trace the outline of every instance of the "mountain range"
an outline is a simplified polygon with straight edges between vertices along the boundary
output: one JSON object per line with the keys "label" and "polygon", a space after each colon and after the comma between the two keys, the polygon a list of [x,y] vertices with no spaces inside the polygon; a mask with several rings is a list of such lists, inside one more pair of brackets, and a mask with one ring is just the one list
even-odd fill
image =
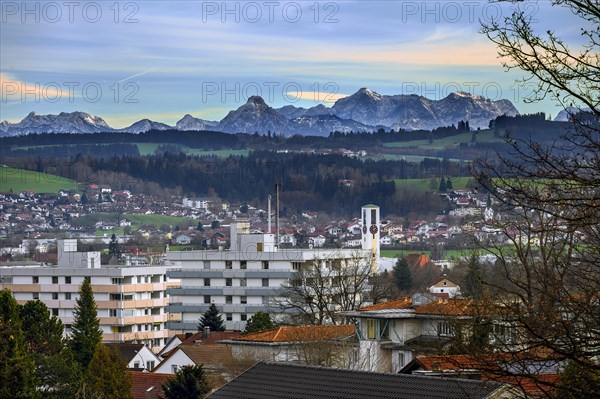
{"label": "mountain range", "polygon": [[327,135],[332,131],[372,131],[380,128],[414,130],[422,129],[429,130],[454,124],[461,120],[468,121],[472,128],[487,128],[490,120],[502,115],[514,116],[519,112],[509,100],[503,99],[496,101],[462,92],[453,93],[440,100],[432,100],[416,95],[381,95],[367,88],[362,88],[355,93],[338,100],[330,108],[321,104],[310,108],[305,108],[288,105],[277,109],[271,107],[259,96],[251,96],[245,104],[230,112],[219,122],[200,119],[187,114],[173,126],[147,119],[143,119],[123,129],[113,129],[102,118],[82,112],[62,113],[55,115],[38,115],[33,111],[19,123],[10,123],[6,121],[0,123],[0,137],[38,133],[82,133],[115,132],[140,133],[151,130],[211,130],[232,133],[265,133],[269,131],[279,134]]}

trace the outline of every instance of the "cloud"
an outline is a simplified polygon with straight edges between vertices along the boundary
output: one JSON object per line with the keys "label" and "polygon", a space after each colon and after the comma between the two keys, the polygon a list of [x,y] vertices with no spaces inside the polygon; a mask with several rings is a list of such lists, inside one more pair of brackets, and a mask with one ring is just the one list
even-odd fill
{"label": "cloud", "polygon": [[295,91],[291,91],[286,93],[287,96],[303,100],[307,100],[317,102],[330,103],[334,103],[338,100],[349,96],[349,94],[335,93],[326,92],[302,91],[299,92]]}
{"label": "cloud", "polygon": [[51,102],[55,102],[64,97],[76,96],[74,92],[70,92],[69,88],[53,82],[45,82],[44,84],[37,82],[28,82],[20,81],[10,74],[2,72],[0,72],[0,100],[2,103],[13,102],[24,102],[32,100],[36,102],[42,101]]}

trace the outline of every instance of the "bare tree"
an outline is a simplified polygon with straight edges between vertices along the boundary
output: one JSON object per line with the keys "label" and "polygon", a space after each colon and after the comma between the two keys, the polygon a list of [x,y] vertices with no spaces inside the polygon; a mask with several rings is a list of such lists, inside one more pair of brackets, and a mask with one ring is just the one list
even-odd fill
{"label": "bare tree", "polygon": [[288,283],[280,288],[277,293],[277,298],[273,300],[273,307],[290,316],[289,323],[294,324],[305,324],[318,325],[331,323],[338,324],[343,321],[340,312],[359,308],[370,301],[370,293],[372,286],[368,283],[371,275],[371,266],[370,257],[357,250],[350,259],[334,255],[322,258],[316,258],[304,264],[290,279]]}
{"label": "bare tree", "polygon": [[596,385],[582,377],[600,378],[600,215],[600,57],[599,53],[600,21],[600,4],[595,0],[551,0],[552,5],[574,13],[581,21],[582,50],[573,50],[551,31],[535,33],[532,17],[517,9],[511,16],[483,26],[483,32],[496,44],[507,68],[520,68],[528,74],[526,80],[534,83],[536,89],[528,101],[535,101],[551,96],[564,105],[571,103],[589,108],[587,113],[572,112],[570,129],[550,146],[543,146],[531,140],[508,139],[512,152],[495,163],[482,161],[476,164],[475,173],[480,184],[488,189],[494,198],[502,218],[492,223],[502,231],[506,240],[491,251],[497,258],[496,267],[504,277],[502,286],[492,279],[485,279],[484,286],[503,293],[492,298],[494,319],[503,321],[492,323],[488,330],[489,342],[481,349],[509,354],[513,362],[511,368],[499,368],[504,374],[525,376],[547,386],[556,384],[539,376],[540,371],[527,366],[542,359],[553,362],[569,363],[587,371],[576,384],[571,378],[568,386],[561,386],[562,392],[568,391],[574,397],[594,397],[599,392],[585,390]]}

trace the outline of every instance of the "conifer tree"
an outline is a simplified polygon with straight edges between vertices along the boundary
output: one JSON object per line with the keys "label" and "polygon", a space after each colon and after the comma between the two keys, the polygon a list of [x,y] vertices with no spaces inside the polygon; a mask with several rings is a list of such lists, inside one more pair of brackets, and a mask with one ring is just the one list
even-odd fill
{"label": "conifer tree", "polygon": [[168,381],[161,386],[164,394],[164,399],[199,399],[204,398],[206,394],[210,392],[211,386],[202,365],[196,365],[192,366],[184,366],[176,373],[175,378]]}
{"label": "conifer tree", "polygon": [[133,399],[131,377],[127,372],[127,365],[121,359],[119,352],[116,350],[110,351],[105,345],[100,343],[97,346],[81,385],[78,396],[86,398],[91,397],[95,399]]}
{"label": "conifer tree", "polygon": [[260,311],[255,314],[249,319],[243,332],[243,334],[266,331],[277,327],[269,315],[270,314]]}
{"label": "conifer tree", "polygon": [[79,383],[79,368],[63,337],[64,328],[62,322],[55,316],[51,316],[47,306],[39,300],[27,302],[21,309],[21,318],[25,341],[35,364],[36,375],[40,385],[39,389],[43,394],[44,398],[57,398],[72,397]]}
{"label": "conifer tree", "polygon": [[221,315],[220,314],[218,309],[214,303],[212,303],[209,308],[200,319],[198,326],[198,330],[203,330],[207,325],[211,331],[224,331],[225,329],[224,323]]}
{"label": "conifer tree", "polygon": [[76,359],[83,371],[87,370],[89,364],[99,343],[102,341],[102,332],[99,325],[99,320],[97,316],[97,307],[94,298],[90,280],[86,278],[80,288],[79,293],[79,297],[76,302],[76,306],[74,312],[74,322],[72,326],[72,332],[70,340],[70,346]]}
{"label": "conifer tree", "polygon": [[29,354],[22,329],[19,306],[12,294],[7,288],[0,292],[0,398],[39,398],[40,394],[37,390],[37,381],[35,373],[35,366]]}
{"label": "conifer tree", "polygon": [[407,261],[405,257],[400,257],[396,263],[393,269],[394,275],[394,282],[397,288],[401,291],[409,291],[412,287],[413,284],[412,279],[412,274]]}

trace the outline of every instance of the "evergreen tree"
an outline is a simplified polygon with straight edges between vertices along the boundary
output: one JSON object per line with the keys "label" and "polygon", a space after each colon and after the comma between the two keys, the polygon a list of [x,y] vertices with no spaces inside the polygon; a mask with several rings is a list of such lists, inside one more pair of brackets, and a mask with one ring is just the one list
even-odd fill
{"label": "evergreen tree", "polygon": [[218,309],[214,303],[212,303],[209,308],[200,319],[198,326],[198,330],[203,330],[207,325],[211,331],[224,331],[225,329],[224,323],[221,315],[220,314]]}
{"label": "evergreen tree", "polygon": [[127,372],[127,365],[121,360],[120,353],[116,349],[111,351],[103,344],[98,344],[81,385],[78,393],[80,397],[89,397],[97,399],[133,399],[131,377]]}
{"label": "evergreen tree", "polygon": [[440,180],[438,191],[441,192],[446,192],[447,188],[446,184],[446,180],[442,177]]}
{"label": "evergreen tree", "polygon": [[22,329],[22,325],[20,317],[20,308],[9,289],[0,290],[0,398],[40,398],[40,393],[36,390],[37,382],[35,371],[35,366],[29,354]]}
{"label": "evergreen tree", "polygon": [[176,373],[175,378],[167,381],[162,387],[165,399],[200,399],[205,397],[212,389],[202,365],[196,365],[194,366],[184,366]]}
{"label": "evergreen tree", "polygon": [[446,190],[448,191],[452,191],[453,189],[453,185],[449,177],[446,182]]}
{"label": "evergreen tree", "polygon": [[394,282],[397,288],[401,291],[408,291],[411,289],[413,284],[412,279],[412,274],[407,261],[405,257],[400,257],[396,263],[393,269],[394,275]]}
{"label": "evergreen tree", "polygon": [[467,271],[464,278],[464,284],[463,293],[465,297],[469,298],[478,299],[476,300],[482,299],[483,293],[483,273],[481,265],[478,258],[478,253],[474,250],[467,261]]}
{"label": "evergreen tree", "polygon": [[109,248],[109,255],[118,258],[120,257],[120,252],[117,239],[116,234],[113,233],[110,240],[108,250]]}
{"label": "evergreen tree", "polygon": [[88,197],[86,192],[84,192],[81,196],[81,203],[82,205],[86,205],[88,202]]}
{"label": "evergreen tree", "polygon": [[270,314],[260,311],[255,314],[249,319],[243,332],[245,334],[265,331],[266,330],[273,329],[277,327],[269,315]]}
{"label": "evergreen tree", "polygon": [[564,369],[560,376],[557,388],[557,393],[555,397],[563,399],[583,399],[600,397],[600,371],[583,366],[575,361],[571,361]]}
{"label": "evergreen tree", "polygon": [[94,298],[90,280],[86,278],[80,288],[79,293],[74,312],[74,321],[72,327],[72,333],[70,339],[70,346],[77,361],[83,370],[86,370],[93,356],[97,346],[102,342],[102,332],[99,325],[99,320],[97,316],[97,307]]}
{"label": "evergreen tree", "polygon": [[63,338],[64,327],[61,321],[55,316],[51,316],[47,306],[39,300],[27,302],[21,309],[21,318],[25,341],[28,347],[34,362],[37,378],[40,383],[39,389],[43,394],[44,398],[61,398],[73,396],[79,382],[79,370],[71,352]]}

